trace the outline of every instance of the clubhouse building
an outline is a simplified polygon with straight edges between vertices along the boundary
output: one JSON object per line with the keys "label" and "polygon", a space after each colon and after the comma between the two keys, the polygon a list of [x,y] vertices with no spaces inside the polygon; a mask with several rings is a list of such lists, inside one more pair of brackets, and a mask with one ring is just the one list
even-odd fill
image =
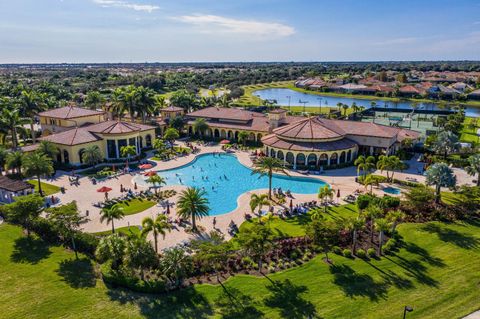
{"label": "clubhouse building", "polygon": [[240,109],[210,107],[186,114],[188,135],[194,135],[194,124],[196,119],[201,118],[205,119],[209,127],[205,134],[209,138],[238,140],[238,136],[241,131],[249,133],[249,140],[262,143],[267,156],[275,157],[283,161],[287,167],[318,169],[322,167],[334,167],[352,162],[360,154],[372,155],[393,154],[401,147],[401,142],[407,138],[417,142],[420,136],[418,132],[406,129],[381,125],[373,123],[330,119],[326,119],[319,117],[308,117],[288,116],[285,109],[275,109],[265,114]]}
{"label": "clubhouse building", "polygon": [[82,154],[85,148],[94,145],[98,146],[104,159],[109,160],[121,159],[121,147],[129,145],[134,145],[138,156],[142,149],[151,147],[155,136],[155,127],[147,125],[113,120],[107,120],[105,112],[85,109],[73,106],[68,106],[46,111],[39,114],[42,136],[40,140],[51,141],[60,151],[55,161],[66,164],[77,165],[82,164]]}

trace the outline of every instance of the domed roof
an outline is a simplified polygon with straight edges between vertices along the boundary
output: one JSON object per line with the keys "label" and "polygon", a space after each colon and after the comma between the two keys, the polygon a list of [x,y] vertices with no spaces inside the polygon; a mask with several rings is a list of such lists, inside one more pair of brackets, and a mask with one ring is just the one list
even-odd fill
{"label": "domed roof", "polygon": [[315,117],[310,117],[276,129],[272,132],[277,136],[281,138],[293,140],[305,140],[316,141],[338,139],[345,136],[345,132],[340,128],[338,126],[331,123],[322,121],[322,119]]}

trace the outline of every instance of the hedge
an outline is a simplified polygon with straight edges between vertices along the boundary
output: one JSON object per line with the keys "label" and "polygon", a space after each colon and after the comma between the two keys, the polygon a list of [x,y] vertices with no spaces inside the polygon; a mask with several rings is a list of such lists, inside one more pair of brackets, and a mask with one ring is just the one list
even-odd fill
{"label": "hedge", "polygon": [[165,281],[161,279],[151,280],[142,280],[138,278],[127,275],[119,271],[112,270],[109,263],[106,263],[100,266],[103,281],[107,284],[109,284],[115,287],[119,287],[126,288],[133,291],[143,293],[163,293],[167,291]]}

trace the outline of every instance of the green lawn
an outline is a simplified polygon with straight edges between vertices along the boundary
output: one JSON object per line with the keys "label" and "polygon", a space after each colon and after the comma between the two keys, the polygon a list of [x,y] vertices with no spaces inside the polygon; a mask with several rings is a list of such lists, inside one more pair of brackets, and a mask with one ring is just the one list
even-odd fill
{"label": "green lawn", "polygon": [[[41,182],[41,185],[44,197],[45,196],[47,196],[60,192],[60,187],[50,184],[49,183]],[[35,191],[36,192],[38,192],[38,181],[36,180],[28,180],[27,182],[33,185],[34,185]]]}
{"label": "green lawn", "polygon": [[467,117],[464,122],[460,133],[460,141],[463,142],[478,144],[480,140],[479,136],[477,135],[477,131],[480,127],[479,123],[478,123],[476,118]]}
{"label": "green lawn", "polygon": [[[296,217],[285,219],[281,219],[276,217],[270,222],[270,226],[278,236],[292,237],[305,236],[305,225],[312,220],[309,213],[305,215],[295,216]],[[323,215],[326,219],[330,219],[336,221],[340,221],[350,216],[356,216],[358,210],[355,204],[351,204],[334,207],[328,207],[326,213],[323,213]],[[240,226],[240,230],[250,228],[254,223],[246,221]]]}
{"label": "green lawn", "polygon": [[156,202],[144,199],[138,198],[134,198],[136,199],[125,200],[118,203],[117,204],[119,207],[123,209],[125,215],[130,215],[142,212],[149,208],[155,206]]}
{"label": "green lawn", "polygon": [[0,318],[138,318],[299,318],[308,313],[315,313],[320,318],[401,318],[404,305],[411,305],[415,309],[407,318],[459,318],[479,308],[480,290],[480,264],[477,257],[480,253],[480,222],[449,224],[439,223],[399,225],[399,231],[404,238],[405,246],[395,255],[372,261],[353,260],[338,256],[332,256],[335,265],[330,267],[322,261],[322,256],[317,257],[302,266],[260,278],[244,275],[238,275],[226,281],[223,286],[204,284],[166,295],[150,296],[106,287],[95,275],[95,265],[83,256],[76,262],[73,254],[60,247],[48,246],[36,239],[26,239],[19,228],[6,224],[0,226],[0,260],[2,301],[0,305]]}

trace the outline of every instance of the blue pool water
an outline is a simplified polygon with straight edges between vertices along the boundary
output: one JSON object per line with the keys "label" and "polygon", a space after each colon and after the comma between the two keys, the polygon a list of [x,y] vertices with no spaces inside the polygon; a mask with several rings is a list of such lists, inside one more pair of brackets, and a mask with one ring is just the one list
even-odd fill
{"label": "blue pool water", "polygon": [[[237,206],[237,199],[241,194],[251,190],[268,188],[268,177],[261,177],[251,174],[252,170],[241,164],[234,155],[220,154],[222,155],[205,154],[199,156],[191,163],[175,169],[158,171],[158,174],[166,179],[168,185],[181,185],[192,186],[205,189],[210,205],[210,215],[220,215],[233,211]],[[272,180],[272,188],[282,188],[283,191],[289,190],[294,193],[311,194],[316,194],[319,188],[327,184],[321,180],[310,178],[292,177],[279,175],[275,175]],[[139,185],[150,187],[145,181],[147,178],[143,176],[136,176],[133,180]]]}
{"label": "blue pool water", "polygon": [[[351,106],[354,101],[359,106],[367,108],[371,108],[371,102],[375,101],[379,107],[387,106],[402,109],[412,109],[412,102],[406,100],[395,102],[394,101],[361,99],[357,98],[341,97],[305,93],[283,88],[272,88],[270,89],[263,89],[252,92],[254,95],[264,100],[276,100],[276,104],[282,106],[288,106],[290,101],[290,106],[304,106],[298,101],[306,101],[305,106],[308,112],[308,108],[313,108],[317,109],[321,106],[322,108],[329,107],[337,107],[338,102]],[[433,109],[445,109],[445,106],[440,107],[434,103],[418,103],[418,109],[432,110]],[[480,117],[480,108],[467,106],[465,110],[467,116],[476,117]]]}
{"label": "blue pool water", "polygon": [[386,187],[382,189],[385,193],[399,195],[401,192],[401,190],[397,188],[393,187]]}

